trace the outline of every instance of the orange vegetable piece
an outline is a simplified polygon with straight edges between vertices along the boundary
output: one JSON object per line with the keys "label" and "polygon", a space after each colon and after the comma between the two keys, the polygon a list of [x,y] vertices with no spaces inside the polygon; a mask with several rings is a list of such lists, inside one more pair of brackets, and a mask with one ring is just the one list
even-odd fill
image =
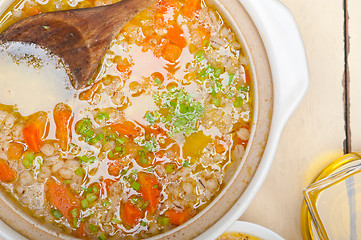
{"label": "orange vegetable piece", "polygon": [[142,217],[143,219],[144,214],[141,210],[132,204],[128,203],[126,203],[123,208],[122,211],[122,218],[125,224],[129,225],[129,226],[133,227],[139,223],[141,219]]}
{"label": "orange vegetable piece", "polygon": [[195,13],[201,8],[201,1],[199,0],[185,0],[185,3],[183,7],[183,15],[188,18],[190,18],[194,17]]}
{"label": "orange vegetable piece", "polygon": [[[158,84],[162,84],[164,81],[164,77],[162,73],[158,72],[155,72],[151,74],[152,80],[153,78],[154,83]],[[159,81],[160,81],[160,83],[156,82]]]}
{"label": "orange vegetable piece", "polygon": [[170,209],[165,212],[165,216],[169,218],[169,222],[175,225],[180,225],[187,221],[190,217],[190,211],[187,209],[186,209],[182,211],[177,211],[173,209]]}
{"label": "orange vegetable piece", "polygon": [[172,63],[174,63],[180,56],[182,52],[182,49],[178,46],[174,44],[167,44],[165,47],[164,53],[163,54],[163,58],[168,61]]}
{"label": "orange vegetable piece", "polygon": [[200,45],[201,43],[202,47],[206,45],[205,44],[209,43],[210,33],[210,31],[205,28],[201,26],[199,26],[196,30],[198,37],[200,41]]}
{"label": "orange vegetable piece", "polygon": [[113,124],[112,127],[115,131],[121,135],[125,135],[131,137],[133,137],[138,135],[141,133],[141,129],[137,125],[130,121],[126,121],[122,123]]}
{"label": "orange vegetable piece", "polygon": [[104,179],[101,184],[102,185],[100,185],[102,189],[107,190],[109,190],[110,186],[117,181],[112,179],[106,178],[108,179]]}
{"label": "orange vegetable piece", "polygon": [[2,159],[0,159],[0,180],[4,182],[8,182],[14,180],[16,176],[16,172],[11,168],[8,166],[6,162]]}
{"label": "orange vegetable piece", "polygon": [[85,223],[80,223],[79,227],[78,227],[74,232],[75,237],[82,238],[87,237],[88,233],[87,232],[87,228]]}
{"label": "orange vegetable piece", "polygon": [[99,81],[95,83],[91,86],[92,87],[84,91],[79,94],[79,99],[82,100],[89,100],[93,97],[95,93],[101,90],[102,86],[102,82],[100,81]]}
{"label": "orange vegetable piece", "polygon": [[175,0],[164,0],[160,1],[157,11],[155,15],[155,25],[161,27],[168,24],[169,22],[176,19],[176,17],[179,13],[181,6],[179,2]]}
{"label": "orange vegetable piece", "polygon": [[140,191],[143,197],[143,199],[149,202],[149,204],[146,209],[151,214],[153,214],[156,210],[160,201],[161,186],[156,176],[152,174],[143,173],[139,173],[138,176],[138,180],[141,186]]}
{"label": "orange vegetable piece", "polygon": [[25,142],[30,149],[34,152],[39,152],[42,141],[46,136],[46,130],[48,123],[48,119],[46,113],[42,112],[40,112],[30,116],[30,117],[28,122],[23,129],[23,134],[25,141]]}
{"label": "orange vegetable piece", "polygon": [[71,141],[71,126],[74,118],[72,112],[71,108],[67,105],[63,103],[58,103],[55,107],[53,111],[53,115],[56,127],[56,131],[55,135],[58,140],[59,140],[59,144],[61,148],[63,151],[67,150],[69,142]]}
{"label": "orange vegetable piece", "polygon": [[119,161],[117,160],[115,160],[108,163],[108,173],[113,176],[115,176],[119,175],[120,171],[124,168],[123,164]]}
{"label": "orange vegetable piece", "polygon": [[178,24],[173,24],[168,30],[166,37],[169,41],[171,43],[176,45],[182,49],[186,46],[186,41],[184,37],[183,36],[184,32],[183,31]]}
{"label": "orange vegetable piece", "polygon": [[8,149],[7,154],[8,159],[13,160],[19,160],[22,156],[24,152],[24,146],[20,143],[15,142],[11,142]]}
{"label": "orange vegetable piece", "polygon": [[118,63],[116,68],[117,68],[118,71],[126,77],[129,77],[130,76],[132,71],[131,70],[131,65],[129,64],[124,63],[122,62],[123,63]]}
{"label": "orange vegetable piece", "polygon": [[73,218],[71,211],[75,208],[79,210],[79,201],[70,191],[67,187],[62,184],[58,183],[55,180],[51,179],[47,181],[47,195],[51,204],[53,204],[64,216],[66,218],[71,221]]}
{"label": "orange vegetable piece", "polygon": [[251,73],[249,67],[245,67],[245,71],[246,83],[251,83],[252,79],[251,81]]}

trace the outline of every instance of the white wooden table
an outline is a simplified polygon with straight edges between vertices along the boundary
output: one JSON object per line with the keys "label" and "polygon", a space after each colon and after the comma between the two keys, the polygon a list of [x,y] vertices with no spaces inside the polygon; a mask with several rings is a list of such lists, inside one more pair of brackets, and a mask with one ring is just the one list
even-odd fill
{"label": "white wooden table", "polygon": [[266,181],[250,206],[240,219],[246,221],[257,223],[274,231],[286,239],[296,240],[302,238],[300,223],[300,215],[303,198],[302,191],[322,169],[347,150],[344,146],[346,140],[345,121],[345,47],[345,16],[344,5],[346,1],[349,18],[347,22],[350,40],[348,45],[350,50],[347,58],[349,67],[348,79],[349,83],[350,119],[350,130],[351,134],[348,139],[352,151],[361,151],[361,8],[361,0],[356,0],[281,0],[292,12],[299,26],[305,46],[308,60],[310,76],[310,87],[304,99],[285,127],[275,159]]}

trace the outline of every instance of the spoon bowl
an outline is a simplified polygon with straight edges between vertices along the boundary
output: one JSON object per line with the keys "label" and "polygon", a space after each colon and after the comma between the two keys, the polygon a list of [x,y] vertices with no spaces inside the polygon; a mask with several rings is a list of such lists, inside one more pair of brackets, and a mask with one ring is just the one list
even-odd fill
{"label": "spoon bowl", "polygon": [[122,0],[120,2],[105,6],[45,13],[26,18],[12,25],[0,33],[0,42],[7,42],[12,41],[17,42],[32,43],[46,49],[61,58],[69,70],[71,77],[71,82],[74,88],[78,89],[86,86],[91,79],[98,67],[100,62],[109,46],[111,42],[129,20],[157,0]]}

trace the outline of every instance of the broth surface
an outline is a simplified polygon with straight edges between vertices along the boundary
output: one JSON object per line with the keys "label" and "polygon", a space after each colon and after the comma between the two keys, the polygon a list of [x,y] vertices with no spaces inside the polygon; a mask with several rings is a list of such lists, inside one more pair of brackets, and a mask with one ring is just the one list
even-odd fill
{"label": "broth surface", "polygon": [[[68,234],[84,239],[139,239],[159,234],[181,225],[196,215],[212,201],[224,186],[227,170],[237,159],[241,159],[250,138],[253,104],[252,83],[247,59],[237,37],[217,11],[201,0],[161,0],[138,15],[127,24],[112,43],[97,73],[86,88],[77,91],[61,85],[59,81],[47,81],[55,72],[45,68],[36,69],[8,59],[3,60],[12,67],[1,68],[0,84],[18,95],[6,94],[0,97],[0,184],[29,214],[41,221],[52,223]],[[116,2],[109,0],[48,0],[22,0],[15,2],[0,18],[0,30],[25,17],[49,11],[97,6]],[[27,68],[27,79],[13,75],[20,68]],[[23,99],[30,99],[34,92],[42,96],[35,96],[32,102]],[[7,78],[13,80],[14,84],[9,85]],[[31,91],[30,83],[35,84]]]}
{"label": "broth surface", "polygon": [[[26,45],[19,43],[13,43],[9,46],[0,50],[0,102],[3,104],[16,105],[18,111],[23,115],[29,115],[38,111],[51,111],[58,102],[70,102],[76,93],[73,88],[69,85],[70,81],[66,70],[62,68],[58,61],[40,48],[30,45]],[[26,57],[26,53],[32,53],[33,58]]]}

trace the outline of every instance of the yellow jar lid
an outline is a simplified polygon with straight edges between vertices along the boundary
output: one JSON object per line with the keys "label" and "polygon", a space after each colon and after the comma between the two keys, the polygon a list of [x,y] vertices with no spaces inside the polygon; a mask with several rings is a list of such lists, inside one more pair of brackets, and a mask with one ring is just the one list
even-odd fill
{"label": "yellow jar lid", "polygon": [[[310,186],[315,184],[317,182],[322,181],[327,178],[331,175],[361,163],[361,152],[353,153],[347,154],[339,158],[334,161],[321,172],[313,181]],[[316,240],[320,239],[319,234],[322,235],[322,230],[324,231],[323,226],[316,228],[313,221],[309,210],[307,206],[306,201],[303,201],[301,212],[301,227],[302,231],[303,239],[308,240]],[[313,198],[308,195],[304,197],[309,201],[309,207],[316,206],[316,201],[317,197]],[[322,188],[321,191],[316,193],[316,197],[322,192]],[[316,231],[321,231],[321,232]]]}

